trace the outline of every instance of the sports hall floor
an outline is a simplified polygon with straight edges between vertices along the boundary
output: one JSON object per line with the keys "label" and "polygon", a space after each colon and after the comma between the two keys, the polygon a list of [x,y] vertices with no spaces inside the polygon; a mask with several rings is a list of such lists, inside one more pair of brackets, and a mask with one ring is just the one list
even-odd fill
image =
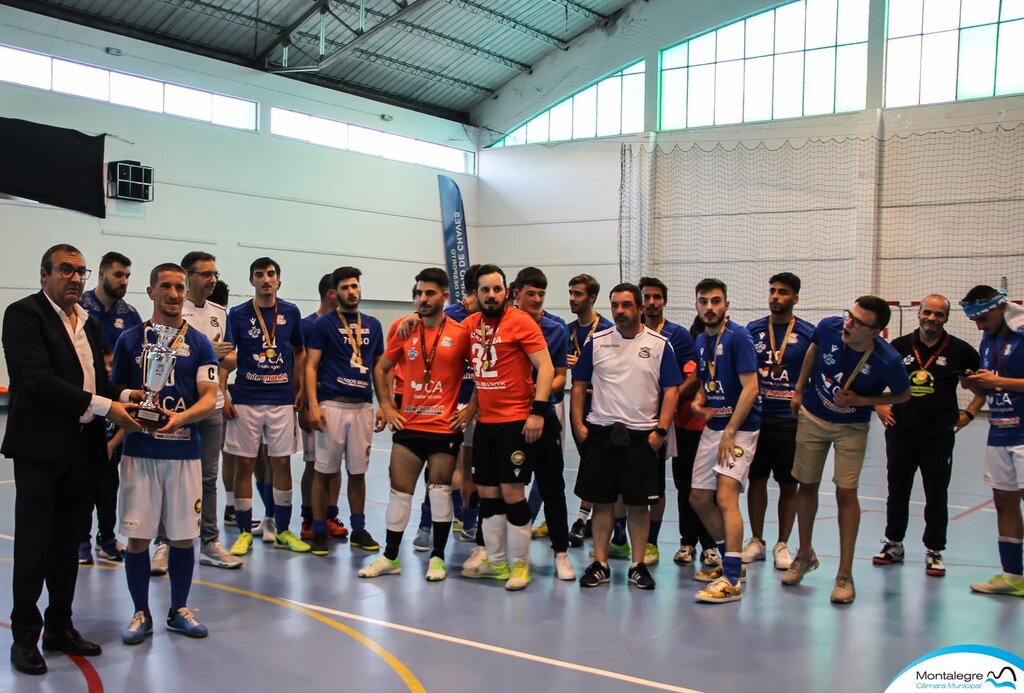
{"label": "sports hall floor", "polygon": [[[658,589],[647,593],[626,586],[625,563],[613,562],[613,584],[586,590],[554,578],[546,539],[533,541],[533,582],[525,592],[507,593],[499,582],[463,580],[457,571],[472,545],[449,543],[449,580],[434,585],[423,580],[428,555],[413,552],[409,532],[402,550],[403,574],[360,580],[355,571],[370,559],[366,552],[339,543],[327,559],[257,546],[240,572],[198,566],[190,603],[212,634],[203,641],[166,632],[158,619],[154,636],[138,647],[122,646],[119,634],[133,612],[121,568],[117,563],[81,569],[74,612],[77,629],[105,647],[101,657],[75,661],[63,655],[47,657],[50,673],[40,678],[17,675],[7,662],[0,666],[0,691],[339,691],[589,691],[881,691],[908,664],[928,651],[955,644],[978,643],[1024,652],[1024,599],[970,594],[967,584],[998,573],[994,513],[980,475],[986,422],[982,419],[959,434],[950,501],[950,535],[946,578],[926,578],[919,538],[922,527],[920,491],[914,495],[906,563],[885,568],[871,566],[884,526],[885,471],[882,439],[874,426],[861,487],[863,514],[855,571],[857,601],[841,608],[829,603],[838,547],[834,499],[823,495],[815,544],[823,565],[798,587],[784,588],[770,562],[751,565],[744,600],[726,605],[695,604],[693,569],[676,567],[670,560],[678,539],[673,489],[661,538],[662,562],[653,569]],[[10,463],[0,464],[0,626],[9,627],[14,488]],[[380,434],[375,440],[368,486],[367,526],[382,541],[390,439]],[[154,616],[167,612],[167,578],[155,578],[151,598]],[[572,488],[579,460],[573,449],[566,456],[567,485]],[[579,572],[587,564],[586,549],[569,549]],[[767,529],[769,547],[775,541],[773,521]]]}

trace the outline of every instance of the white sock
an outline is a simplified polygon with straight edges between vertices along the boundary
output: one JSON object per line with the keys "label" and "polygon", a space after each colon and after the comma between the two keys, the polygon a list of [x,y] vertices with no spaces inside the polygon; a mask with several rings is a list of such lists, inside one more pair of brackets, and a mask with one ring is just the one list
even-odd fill
{"label": "white sock", "polygon": [[520,562],[529,563],[529,555],[530,545],[532,538],[532,522],[522,526],[516,526],[508,523],[507,527],[508,537],[508,551],[512,562]]}
{"label": "white sock", "polygon": [[226,501],[226,505],[234,507],[235,503],[235,496],[233,491],[225,491]]}
{"label": "white sock", "polygon": [[507,519],[505,514],[500,514],[483,519],[480,523],[483,532],[485,546],[490,562],[499,565],[507,562],[506,545],[506,533]]}

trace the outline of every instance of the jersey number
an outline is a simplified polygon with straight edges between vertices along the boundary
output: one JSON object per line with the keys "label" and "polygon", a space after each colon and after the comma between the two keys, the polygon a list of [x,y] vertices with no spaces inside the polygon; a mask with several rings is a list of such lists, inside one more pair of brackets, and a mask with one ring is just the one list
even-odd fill
{"label": "jersey number", "polygon": [[489,370],[483,370],[483,364],[485,351],[485,347],[481,344],[477,343],[472,343],[472,359],[474,371],[477,378],[495,378],[499,375],[495,369],[497,359],[497,352],[494,346],[490,346],[488,364]]}

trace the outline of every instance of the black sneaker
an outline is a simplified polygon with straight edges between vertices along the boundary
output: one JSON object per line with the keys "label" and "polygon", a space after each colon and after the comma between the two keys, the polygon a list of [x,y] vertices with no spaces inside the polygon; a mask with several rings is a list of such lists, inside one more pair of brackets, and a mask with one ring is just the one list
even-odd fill
{"label": "black sneaker", "polygon": [[569,546],[578,548],[583,546],[584,538],[584,530],[585,522],[581,519],[577,519],[573,524],[569,532],[568,539]]}
{"label": "black sneaker", "polygon": [[226,505],[224,511],[223,522],[225,526],[235,526],[236,524],[235,508],[231,505]]}
{"label": "black sneaker", "polygon": [[311,548],[311,553],[316,556],[327,556],[329,553],[329,545],[328,538],[326,533],[315,533],[309,543]]}
{"label": "black sneaker", "polygon": [[584,533],[584,538],[593,538],[592,527],[592,519],[588,519],[585,524]]}
{"label": "black sneaker", "polygon": [[582,587],[595,587],[601,584],[610,582],[611,574],[610,568],[596,560],[588,566],[579,581]]}
{"label": "black sneaker", "polygon": [[905,552],[902,542],[894,542],[887,539],[882,539],[883,547],[879,553],[873,556],[872,561],[874,565],[889,565],[893,563],[901,562],[904,560]]}
{"label": "black sneaker", "polygon": [[654,580],[651,576],[646,565],[642,562],[637,565],[630,568],[628,572],[628,581],[640,589],[649,590],[655,589],[656,584]]}
{"label": "black sneaker", "polygon": [[364,528],[350,534],[349,540],[352,546],[360,548],[368,551],[375,552],[379,550],[380,546],[376,540],[375,541],[368,531]]}

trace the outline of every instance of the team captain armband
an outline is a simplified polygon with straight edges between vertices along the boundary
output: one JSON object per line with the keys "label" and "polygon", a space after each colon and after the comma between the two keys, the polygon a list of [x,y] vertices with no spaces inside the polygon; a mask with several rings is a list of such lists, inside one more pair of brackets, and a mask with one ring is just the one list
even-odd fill
{"label": "team captain armband", "polygon": [[196,375],[196,383],[199,384],[210,382],[209,383],[219,384],[219,367],[216,365],[201,365],[197,368]]}

